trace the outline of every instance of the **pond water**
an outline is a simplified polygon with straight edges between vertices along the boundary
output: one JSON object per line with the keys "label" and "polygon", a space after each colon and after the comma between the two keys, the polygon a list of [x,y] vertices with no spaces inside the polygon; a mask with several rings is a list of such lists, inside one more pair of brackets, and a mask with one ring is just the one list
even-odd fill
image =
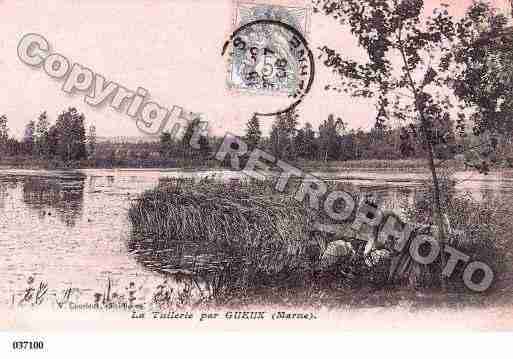
{"label": "pond water", "polygon": [[[223,181],[244,176],[240,173],[229,171],[202,171],[190,172],[174,170],[93,170],[67,172],[15,170],[0,170],[0,306],[10,304],[14,295],[19,296],[27,286],[27,278],[33,276],[37,282],[42,281],[48,282],[50,293],[59,293],[67,288],[79,288],[82,295],[93,297],[93,293],[103,291],[109,277],[117,288],[126,288],[132,281],[143,288],[153,288],[163,279],[159,275],[148,271],[129,254],[126,245],[130,232],[130,224],[126,215],[131,202],[141,193],[156,186],[162,178],[192,177],[198,179],[205,176],[213,176]],[[410,201],[415,190],[426,175],[415,173],[364,171],[352,171],[332,173],[314,173],[320,178],[351,183],[365,190],[377,190],[383,192],[390,207],[397,208],[400,200]],[[467,172],[454,175],[459,181],[457,189],[461,191],[471,191],[478,199],[490,192],[504,194],[513,194],[513,177],[508,174],[495,174],[484,176]]]}

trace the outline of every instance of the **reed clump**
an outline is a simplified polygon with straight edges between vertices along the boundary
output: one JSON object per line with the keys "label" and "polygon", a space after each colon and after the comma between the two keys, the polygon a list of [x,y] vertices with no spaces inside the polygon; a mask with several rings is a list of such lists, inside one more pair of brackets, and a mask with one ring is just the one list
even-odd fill
{"label": "reed clump", "polygon": [[[513,208],[510,197],[505,196],[501,197],[488,193],[479,201],[470,193],[458,193],[455,188],[456,183],[451,176],[451,171],[442,171],[439,176],[440,197],[445,225],[446,243],[469,257],[468,263],[478,261],[486,263],[495,273],[494,281],[489,292],[506,289],[511,290],[510,269],[513,262],[513,247],[511,239],[513,224],[510,219],[513,214]],[[406,208],[405,212],[408,219],[412,222],[433,225],[433,186],[426,182],[415,200],[415,208]],[[428,287],[440,287],[442,283],[440,281],[442,268],[439,257],[436,262],[429,266],[418,266],[417,272],[412,274],[417,285]],[[457,291],[467,291],[463,282],[462,277],[465,266],[463,262],[459,262],[452,275],[447,281],[448,288]]]}
{"label": "reed clump", "polygon": [[312,212],[289,196],[274,194],[270,184],[253,182],[233,182],[225,184],[203,181],[195,184],[182,181],[163,182],[155,189],[145,192],[129,209],[129,218],[133,228],[129,246],[142,263],[151,269],[171,273],[177,270],[217,279],[224,286],[253,287],[277,277],[281,280],[301,277],[301,273],[308,270],[308,247],[317,239],[311,239],[310,232],[315,218]]}

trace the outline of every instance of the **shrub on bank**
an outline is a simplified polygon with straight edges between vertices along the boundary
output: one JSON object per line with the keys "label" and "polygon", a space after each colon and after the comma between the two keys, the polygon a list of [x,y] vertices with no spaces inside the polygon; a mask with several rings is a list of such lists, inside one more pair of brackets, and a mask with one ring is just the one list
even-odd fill
{"label": "shrub on bank", "polygon": [[[456,182],[452,179],[450,171],[442,171],[440,176],[441,204],[446,226],[447,244],[469,256],[469,262],[474,261],[484,262],[491,267],[495,274],[495,280],[491,290],[511,285],[503,280],[513,261],[513,248],[511,237],[513,226],[511,219],[513,215],[513,206],[511,199],[498,197],[493,195],[485,195],[480,202],[471,193],[460,193],[455,190]],[[430,183],[426,182],[423,190],[418,192],[414,208],[406,208],[406,213],[409,220],[419,223],[428,224],[433,224],[433,189]],[[440,287],[441,264],[439,259],[429,266],[418,266],[415,271],[407,273],[416,285],[424,287]],[[465,266],[460,262],[448,282],[450,288],[457,290],[465,290],[462,277]]]}
{"label": "shrub on bank", "polygon": [[[326,285],[332,288],[349,287],[356,288],[367,287],[382,288],[390,284],[391,257],[378,250],[365,257],[362,250],[365,243],[342,233],[331,235],[313,230],[315,221],[330,223],[289,196],[275,193],[271,183],[257,181],[223,184],[204,180],[196,184],[171,179],[160,181],[159,187],[143,194],[130,208],[129,215],[133,232],[128,246],[142,263],[150,269],[167,273],[179,271],[196,274],[211,283],[213,291],[231,288],[283,288],[294,286]],[[472,197],[456,193],[448,175],[442,177],[442,204],[453,229],[465,229],[463,237],[452,232],[448,238],[449,245],[469,255],[471,259],[486,262],[497,274],[497,282],[503,287],[502,274],[511,260],[512,251],[509,236],[513,229],[513,224],[506,221],[513,216],[513,207],[498,199],[477,202]],[[394,285],[440,288],[441,263],[438,261],[428,266],[422,266],[410,261],[410,267]],[[406,210],[409,220],[427,224],[432,223],[432,194],[428,185],[415,202],[415,207]],[[448,283],[457,291],[465,290],[461,279],[464,266],[459,265]],[[325,256],[336,252],[353,253],[340,261]],[[352,190],[358,203],[361,195]],[[322,261],[329,263],[325,269]],[[339,240],[342,244],[334,248]]]}
{"label": "shrub on bank", "polygon": [[315,216],[301,204],[286,196],[271,194],[272,189],[261,183],[243,184],[213,184],[206,180],[194,185],[179,181],[167,182],[163,181],[158,188],[146,192],[129,209],[129,218],[132,225],[132,235],[129,246],[145,265],[155,270],[171,272],[178,270],[191,272],[206,277],[217,277],[226,286],[257,286],[278,277],[284,282],[293,281],[309,270],[309,246],[316,245],[310,235]]}

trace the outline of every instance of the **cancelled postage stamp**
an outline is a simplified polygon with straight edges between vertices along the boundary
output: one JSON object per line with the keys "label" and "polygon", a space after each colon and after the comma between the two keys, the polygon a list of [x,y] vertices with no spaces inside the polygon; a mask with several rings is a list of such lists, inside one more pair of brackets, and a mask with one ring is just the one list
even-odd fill
{"label": "cancelled postage stamp", "polygon": [[227,83],[229,89],[257,94],[290,96],[291,100],[291,106],[298,103],[310,89],[315,72],[312,53],[307,42],[309,19],[309,7],[304,6],[267,3],[235,2],[234,30],[222,53],[227,55],[228,60]]}

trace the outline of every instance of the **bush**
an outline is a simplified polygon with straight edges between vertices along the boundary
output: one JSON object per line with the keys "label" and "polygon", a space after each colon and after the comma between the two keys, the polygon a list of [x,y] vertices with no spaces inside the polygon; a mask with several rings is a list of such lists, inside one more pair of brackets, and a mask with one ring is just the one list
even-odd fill
{"label": "bush", "polygon": [[151,269],[166,272],[178,270],[190,272],[220,283],[224,287],[238,287],[259,286],[278,278],[283,282],[293,282],[309,269],[308,249],[312,242],[309,232],[315,218],[303,205],[286,196],[270,194],[272,190],[265,183],[225,184],[203,181],[195,185],[181,181],[162,182],[158,188],[146,192],[129,209],[129,218],[132,225],[132,234],[129,246],[142,262]]}
{"label": "bush", "polygon": [[[455,190],[455,182],[451,178],[451,173],[443,170],[440,177],[441,201],[442,211],[449,225],[447,229],[447,244],[469,256],[471,261],[483,261],[491,267],[496,275],[493,289],[505,285],[502,281],[504,272],[510,267],[512,251],[510,236],[513,230],[513,224],[510,219],[513,215],[512,204],[506,199],[493,196],[486,196],[480,201],[476,200],[470,193],[460,193]],[[424,188],[415,200],[415,208],[405,208],[408,220],[429,225],[433,224],[433,214],[432,210],[433,196],[433,189],[431,183],[425,183]],[[418,285],[426,287],[440,287],[441,264],[439,260],[427,267],[419,266],[417,273],[410,273]],[[448,283],[450,288],[460,291],[465,289],[462,279],[462,275],[465,266],[460,262]]]}

